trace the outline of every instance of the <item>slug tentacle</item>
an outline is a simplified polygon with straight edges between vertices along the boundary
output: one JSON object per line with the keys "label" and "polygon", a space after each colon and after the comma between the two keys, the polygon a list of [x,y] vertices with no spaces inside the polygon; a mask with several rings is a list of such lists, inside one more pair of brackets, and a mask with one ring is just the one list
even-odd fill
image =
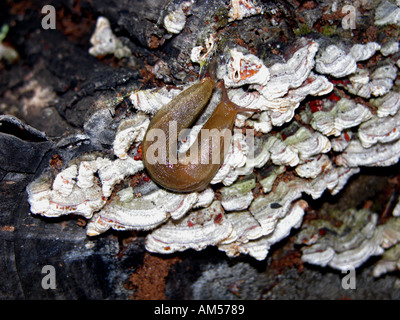
{"label": "slug tentacle", "polygon": [[224,80],[220,80],[217,84],[217,87],[221,89],[222,95],[221,101],[226,101],[224,102],[230,103],[231,107],[233,107],[236,109],[237,113],[248,112],[258,112],[262,111],[259,109],[249,108],[240,106],[234,103],[229,99],[227,91],[225,85]]}
{"label": "slug tentacle", "polygon": [[188,151],[183,154],[178,154],[177,149],[178,138],[181,131],[190,126],[210,100],[215,83],[213,79],[206,77],[198,83],[193,85],[181,93],[157,113],[151,121],[143,142],[143,158],[145,166],[151,178],[158,184],[167,189],[178,192],[187,192],[198,191],[206,188],[222,164],[229,147],[233,127],[238,110],[236,105],[230,101],[222,82],[223,97],[211,116],[200,131],[199,135]]}

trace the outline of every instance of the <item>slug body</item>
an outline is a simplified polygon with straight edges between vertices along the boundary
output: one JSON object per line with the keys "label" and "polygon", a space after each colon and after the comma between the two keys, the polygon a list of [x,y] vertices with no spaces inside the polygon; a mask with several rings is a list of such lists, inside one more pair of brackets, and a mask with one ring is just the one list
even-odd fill
{"label": "slug body", "polygon": [[[178,134],[192,124],[207,104],[212,94],[215,83],[211,78],[204,78],[198,83],[193,85],[181,93],[174,99],[158,111],[151,121],[143,141],[142,152],[144,163],[148,173],[153,181],[165,188],[177,192],[188,192],[199,191],[207,187],[223,162],[230,140],[231,133],[237,113],[236,105],[228,99],[225,88],[223,88],[223,98],[201,130],[196,140],[188,151],[183,156],[183,160],[177,154],[177,135],[171,134],[172,125]],[[162,148],[162,139],[156,140],[157,133],[165,136],[166,147]],[[157,142],[159,148],[154,148]]]}

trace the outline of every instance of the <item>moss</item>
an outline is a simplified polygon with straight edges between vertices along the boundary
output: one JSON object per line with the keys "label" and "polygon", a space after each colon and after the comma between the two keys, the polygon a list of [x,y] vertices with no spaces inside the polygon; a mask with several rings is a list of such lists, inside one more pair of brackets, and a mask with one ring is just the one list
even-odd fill
{"label": "moss", "polygon": [[329,37],[337,33],[337,27],[334,25],[326,25],[322,27],[322,31],[321,33],[325,36]]}
{"label": "moss", "polygon": [[302,24],[298,27],[300,28],[295,29],[294,32],[297,37],[306,35],[312,32],[312,31],[311,27],[307,24]]}

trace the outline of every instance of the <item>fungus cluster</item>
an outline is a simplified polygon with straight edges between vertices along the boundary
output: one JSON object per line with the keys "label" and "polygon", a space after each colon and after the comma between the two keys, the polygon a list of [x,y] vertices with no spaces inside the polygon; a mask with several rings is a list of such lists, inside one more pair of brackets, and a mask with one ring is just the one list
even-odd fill
{"label": "fungus cluster", "polygon": [[[138,150],[152,116],[179,93],[180,89],[150,89],[133,92],[130,96],[134,111],[130,117],[121,121],[113,145],[115,159],[93,153],[75,159],[54,177],[47,171],[27,188],[32,213],[51,217],[77,213],[88,219],[87,232],[91,237],[109,230],[147,230],[146,248],[151,252],[168,253],[190,249],[201,250],[209,246],[216,246],[230,257],[247,254],[259,260],[265,259],[271,246],[289,235],[290,231],[301,226],[307,203],[303,198],[304,193],[317,200],[325,191],[336,194],[343,188],[350,177],[358,173],[363,166],[391,166],[400,158],[400,95],[396,80],[400,64],[399,43],[393,41],[389,43],[343,44],[329,38],[298,38],[292,45],[282,50],[281,60],[270,64],[238,45],[228,48],[224,52],[226,63],[219,65],[216,75],[226,83],[230,100],[241,106],[260,110],[238,114],[230,148],[224,162],[208,187],[203,192],[175,193],[163,189],[147,178],[131,186],[128,179],[144,170],[142,159],[133,155],[131,150]],[[387,223],[377,226],[377,215],[366,210],[357,211],[352,209],[340,228],[319,219],[303,225],[296,241],[304,246],[302,259],[310,263],[341,269],[359,266],[372,255],[384,255],[375,270],[375,276],[397,268],[400,260],[398,245],[400,238],[398,217],[392,217]],[[398,21],[398,9],[389,11],[387,1],[383,2],[376,14],[376,24],[385,24],[389,18]],[[193,132],[198,131],[218,102],[218,91],[205,113],[195,124]],[[246,1],[238,1],[238,8],[247,9],[249,13],[232,10],[231,14],[235,19],[257,13],[258,8],[246,8]],[[378,54],[382,55],[379,64],[358,64]],[[166,16],[165,25],[173,21],[172,17]],[[186,11],[180,7],[183,24]],[[199,50],[191,55],[199,60]],[[252,129],[256,134],[250,136]]]}

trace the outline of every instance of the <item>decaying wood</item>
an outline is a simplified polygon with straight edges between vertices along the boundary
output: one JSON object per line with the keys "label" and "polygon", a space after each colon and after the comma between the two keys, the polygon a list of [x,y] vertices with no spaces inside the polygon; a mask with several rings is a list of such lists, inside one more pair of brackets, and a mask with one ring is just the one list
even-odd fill
{"label": "decaying wood", "polygon": [[[6,39],[21,55],[15,64],[0,63],[0,111],[4,116],[0,117],[0,299],[103,299],[152,298],[142,287],[143,297],[134,296],[138,285],[131,280],[144,275],[152,262],[157,263],[162,257],[147,259],[142,267],[145,254],[142,233],[112,232],[97,238],[88,238],[79,218],[48,219],[30,216],[25,187],[49,165],[55,172],[76,156],[95,151],[109,154],[118,121],[130,112],[128,101],[122,98],[129,92],[138,88],[181,84],[197,77],[200,69],[190,61],[190,51],[193,46],[202,44],[210,32],[223,33],[227,41],[242,45],[264,57],[269,56],[271,61],[279,59],[273,54],[277,47],[283,46],[305,28],[314,28],[316,32],[328,32],[331,20],[335,27],[340,25],[342,16],[328,16],[323,14],[330,1],[264,1],[264,14],[227,24],[227,0],[195,1],[183,31],[177,35],[169,34],[162,25],[162,20],[168,10],[183,1],[130,0],[118,1],[57,1],[57,26],[55,30],[44,30],[41,26],[41,8],[48,2],[27,0],[16,3],[8,1],[0,5],[0,20],[11,27]],[[200,253],[188,251],[165,259],[173,259],[174,263],[165,263],[165,297],[178,299],[209,298],[233,299],[284,298],[341,298],[350,296],[358,298],[399,298],[399,290],[391,290],[395,278],[380,279],[381,286],[367,276],[368,268],[359,276],[364,289],[354,292],[342,292],[334,283],[340,279],[340,274],[308,269],[299,260],[293,242],[289,239],[266,261],[256,263],[249,258],[230,260],[217,250],[209,249]],[[98,59],[89,55],[90,39],[98,16],[105,16],[110,20],[113,30],[133,53],[132,57],[120,61],[109,56]],[[388,170],[382,170],[375,174],[367,173],[367,178],[359,178],[345,190],[365,190],[357,187],[373,182],[374,190],[342,199],[356,206],[380,193],[385,187]],[[371,23],[372,15],[354,30],[343,30],[344,38],[375,40],[376,31]],[[53,265],[56,271],[56,289],[43,289],[41,282],[44,276],[41,269],[46,265]],[[71,139],[71,133],[81,133],[81,138]],[[97,116],[97,110],[107,110],[102,117]],[[295,286],[300,290],[287,292],[286,288]],[[282,279],[276,280],[277,272],[282,273]],[[326,289],[328,285],[335,286],[332,290]],[[136,281],[149,285],[149,281]],[[202,291],[198,288],[215,288]]]}

